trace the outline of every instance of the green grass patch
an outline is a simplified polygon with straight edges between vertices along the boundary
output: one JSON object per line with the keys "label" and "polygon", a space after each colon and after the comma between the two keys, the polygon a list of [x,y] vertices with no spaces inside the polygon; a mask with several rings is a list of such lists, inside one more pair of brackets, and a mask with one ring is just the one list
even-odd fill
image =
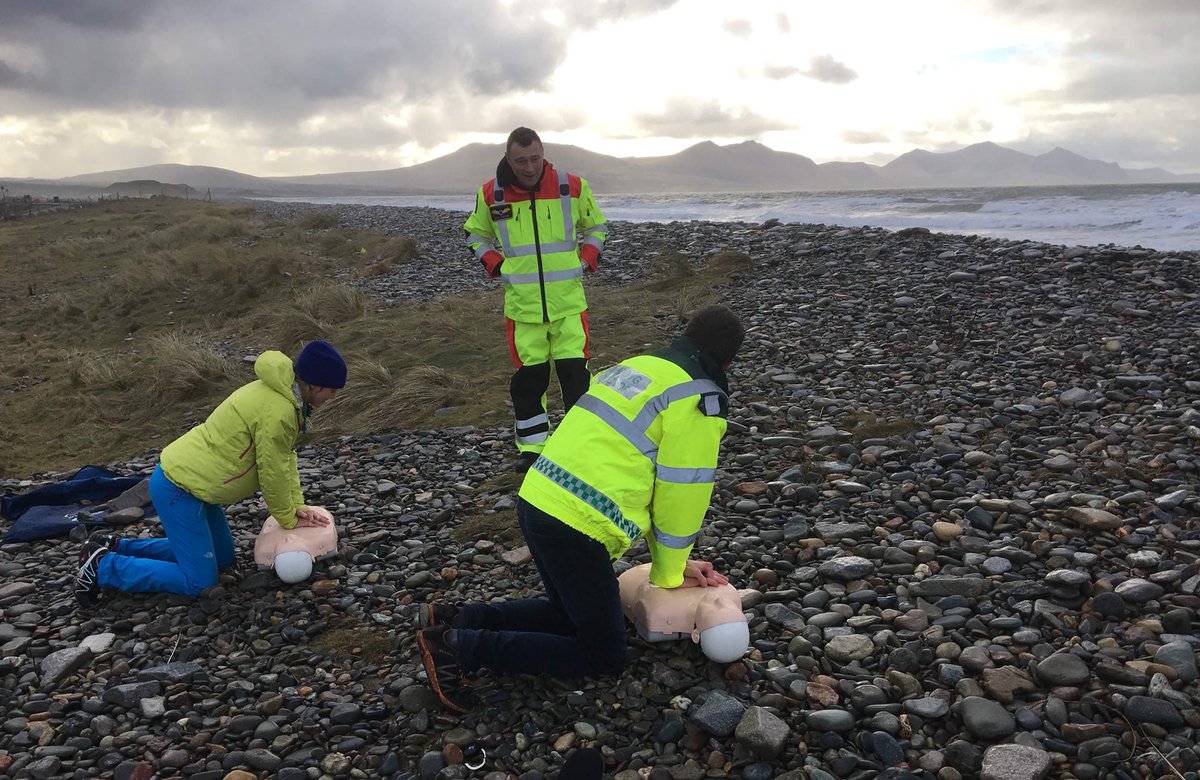
{"label": "green grass patch", "polygon": [[[401,428],[454,425],[509,426],[508,383],[512,370],[505,339],[500,289],[480,276],[477,293],[388,306],[345,279],[382,264],[386,271],[419,256],[420,246],[412,238],[341,229],[321,214],[292,223],[267,222],[247,208],[193,201],[158,199],[125,201],[0,224],[0,346],[5,357],[0,379],[0,478],[126,459],[165,445],[212,410],[234,387],[253,379],[252,367],[240,357],[273,348],[294,356],[310,338],[328,338],[352,363],[346,389],[314,418],[310,428],[317,437]],[[694,308],[720,299],[720,288],[751,265],[745,254],[721,251],[694,265],[677,252],[657,256],[652,280],[624,286],[593,286],[589,292],[594,371],[659,344]]]}
{"label": "green grass patch", "polygon": [[358,625],[347,620],[322,632],[311,644],[314,650],[326,657],[334,659],[357,659],[369,665],[378,665],[390,662],[395,651],[395,641],[390,632],[380,628]]}
{"label": "green grass patch", "polygon": [[921,428],[913,418],[903,417],[881,420],[873,412],[862,410],[849,413],[842,421],[841,425],[848,430],[854,443],[859,444],[868,439],[886,439],[892,437],[903,438]]}
{"label": "green grass patch", "polygon": [[514,510],[504,510],[489,514],[475,515],[467,518],[457,525],[451,533],[452,538],[461,543],[478,539],[509,540],[519,536],[519,528]]}

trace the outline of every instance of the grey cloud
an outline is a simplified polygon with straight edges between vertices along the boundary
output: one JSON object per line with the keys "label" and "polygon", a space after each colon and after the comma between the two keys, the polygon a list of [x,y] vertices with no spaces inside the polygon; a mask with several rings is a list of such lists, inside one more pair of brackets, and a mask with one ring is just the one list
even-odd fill
{"label": "grey cloud", "polygon": [[767,78],[773,80],[782,80],[802,72],[799,67],[792,65],[769,65],[763,68],[763,75]]}
{"label": "grey cloud", "polygon": [[610,22],[650,15],[666,10],[675,4],[678,0],[594,0],[590,2],[573,2],[565,5],[564,9],[568,24],[574,26],[594,27],[604,22]]}
{"label": "grey cloud", "polygon": [[725,110],[714,100],[703,103],[687,99],[673,99],[661,113],[642,113],[633,118],[648,135],[682,138],[705,137],[752,137],[770,131],[786,129],[791,125],[742,109],[736,110]]}
{"label": "grey cloud", "polygon": [[753,32],[753,27],[750,21],[745,19],[731,19],[723,22],[721,26],[724,30],[732,35],[744,38],[749,38]]}
{"label": "grey cloud", "polygon": [[1070,32],[1071,38],[1061,51],[1058,62],[1066,77],[1063,88],[1054,92],[1052,98],[1059,101],[1102,102],[1158,95],[1200,95],[1200,69],[1196,65],[1195,51],[1200,50],[1200,4],[1192,0],[1162,0],[1158,2],[1133,4],[1110,0],[994,0],[993,7],[997,14],[1013,16],[1033,25],[1055,24]]}
{"label": "grey cloud", "polygon": [[154,0],[119,0],[115,2],[108,0],[6,0],[3,6],[4,24],[13,28],[25,28],[43,23],[59,23],[82,29],[123,30],[141,26],[144,20],[162,5]]}
{"label": "grey cloud", "polygon": [[0,60],[0,88],[9,87],[18,87],[26,80],[26,76],[22,72],[15,69],[3,60]]}
{"label": "grey cloud", "polygon": [[791,30],[790,22],[785,12],[779,12],[776,16],[776,26],[779,32],[784,33],[789,33]]}
{"label": "grey cloud", "polygon": [[[1200,173],[1195,154],[1200,145],[1200,108],[1192,101],[1154,97],[1125,103],[1115,108],[1088,112],[1049,112],[1039,118],[1039,123],[1020,140],[1022,150],[1031,153],[1041,153],[1059,145],[1089,158],[1120,162],[1123,167],[1141,167],[1160,166],[1176,173]],[[1154,122],[1147,121],[1147,116],[1153,116]]]}
{"label": "grey cloud", "polygon": [[858,78],[858,74],[846,65],[836,60],[829,54],[812,57],[807,75],[819,81],[836,84],[846,84]]}
{"label": "grey cloud", "polygon": [[881,132],[873,131],[844,130],[841,134],[841,138],[848,143],[855,144],[863,144],[886,143],[890,141],[889,135]]}
{"label": "grey cloud", "polygon": [[51,4],[57,13],[38,13],[40,5],[27,2],[0,27],[0,45],[10,42],[39,51],[42,64],[35,87],[6,99],[8,110],[97,108],[102,110],[175,109],[211,110],[260,122],[290,121],[367,99],[403,103],[461,89],[468,98],[543,88],[565,55],[568,32],[546,25],[535,25],[495,4],[454,0],[421,4],[368,0],[348,5],[301,0],[285,3],[244,3],[231,0],[212,0],[202,3],[133,4],[126,10],[122,29],[114,29],[102,11],[71,13],[68,4]]}

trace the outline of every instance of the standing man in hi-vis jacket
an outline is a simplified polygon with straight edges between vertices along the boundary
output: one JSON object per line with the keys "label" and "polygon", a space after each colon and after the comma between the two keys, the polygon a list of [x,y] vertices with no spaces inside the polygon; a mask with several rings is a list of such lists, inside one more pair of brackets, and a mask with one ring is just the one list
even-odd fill
{"label": "standing man in hi-vis jacket", "polygon": [[627,638],[618,582],[611,563],[644,536],[651,556],[650,585],[664,588],[705,587],[729,582],[707,562],[689,559],[711,500],[720,442],[727,428],[728,387],[725,373],[742,344],[745,330],[736,315],[726,306],[711,306],[694,313],[681,336],[665,349],[631,358],[600,373],[565,417],[527,474],[519,492],[516,516],[545,588],[545,597],[460,605],[436,602],[421,605],[418,647],[431,685],[444,705],[460,713],[473,707],[472,693],[463,685],[463,675],[485,668],[502,673],[546,674],[561,677],[618,675],[626,665]]}
{"label": "standing man in hi-vis jacket", "polygon": [[543,156],[543,145],[535,131],[520,126],[509,135],[504,156],[497,168],[496,176],[479,188],[475,209],[464,225],[468,244],[491,278],[500,278],[505,292],[504,312],[510,354],[516,369],[510,383],[519,471],[526,471],[542,451],[551,430],[544,399],[550,380],[550,364],[553,360],[567,411],[589,387],[589,333],[582,275],[596,270],[607,234],[607,224],[586,180],[554,168]]}

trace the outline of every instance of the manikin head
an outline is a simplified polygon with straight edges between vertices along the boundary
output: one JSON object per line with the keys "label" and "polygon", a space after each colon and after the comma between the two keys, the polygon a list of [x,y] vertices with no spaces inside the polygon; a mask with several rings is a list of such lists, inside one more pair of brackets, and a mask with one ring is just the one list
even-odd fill
{"label": "manikin head", "polygon": [[693,641],[698,642],[704,655],[716,663],[733,663],[744,655],[749,645],[749,629],[738,598],[722,594],[712,594],[702,598],[697,606],[695,616],[695,628],[692,635]]}
{"label": "manikin head", "polygon": [[304,550],[290,550],[276,554],[274,560],[274,569],[277,575],[283,582],[291,584],[306,580],[311,574],[313,566],[312,556]]}

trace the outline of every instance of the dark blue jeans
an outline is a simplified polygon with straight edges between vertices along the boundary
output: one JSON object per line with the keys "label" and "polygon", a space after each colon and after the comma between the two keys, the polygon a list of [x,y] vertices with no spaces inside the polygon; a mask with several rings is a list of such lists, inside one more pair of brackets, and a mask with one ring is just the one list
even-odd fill
{"label": "dark blue jeans", "polygon": [[617,579],[608,552],[602,544],[518,498],[517,519],[545,586],[546,598],[465,605],[454,622],[460,666],[469,672],[484,668],[504,673],[545,674],[558,677],[618,675],[626,666],[627,638]]}

